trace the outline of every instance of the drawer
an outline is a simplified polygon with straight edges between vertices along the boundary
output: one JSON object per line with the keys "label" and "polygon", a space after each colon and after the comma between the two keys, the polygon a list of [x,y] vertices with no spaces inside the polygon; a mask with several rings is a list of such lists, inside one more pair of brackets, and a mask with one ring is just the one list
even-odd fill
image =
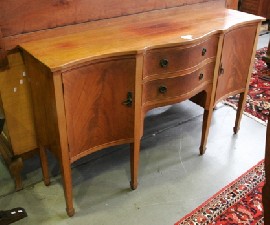
{"label": "drawer", "polygon": [[[148,102],[158,103],[157,102],[179,97],[186,95],[188,95],[198,87],[202,85],[212,83],[214,72],[215,63],[211,62],[203,67],[191,73],[179,76],[168,78],[154,80],[148,82],[144,84],[143,89],[143,104],[147,103],[148,104],[152,104]],[[187,97],[192,97],[191,95]],[[198,93],[194,93],[194,95],[196,94]]]}
{"label": "drawer", "polygon": [[164,48],[150,50],[146,53],[144,61],[144,67],[143,71],[144,77],[148,76],[162,73],[175,72],[181,70],[183,70],[194,67],[204,60],[208,58],[215,57],[217,53],[218,40],[218,36],[215,35],[207,39],[202,42],[186,47],[187,46]]}

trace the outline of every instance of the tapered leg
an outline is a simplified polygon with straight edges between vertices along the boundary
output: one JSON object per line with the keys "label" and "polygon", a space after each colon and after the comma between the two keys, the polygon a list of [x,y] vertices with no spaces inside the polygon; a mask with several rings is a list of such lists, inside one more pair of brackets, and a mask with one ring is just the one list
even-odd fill
{"label": "tapered leg", "polygon": [[46,148],[45,150],[44,146],[40,146],[39,150],[41,163],[42,172],[43,176],[44,183],[47,187],[50,183],[50,177],[49,173],[48,162],[46,152]]}
{"label": "tapered leg", "polygon": [[9,170],[11,174],[14,179],[15,183],[15,187],[16,191],[18,191],[22,189],[23,188],[22,184],[21,171],[23,167],[23,162],[21,157],[17,157],[19,158],[13,158],[11,162],[10,161]]}
{"label": "tapered leg", "polygon": [[13,152],[13,151],[10,146],[7,142],[5,138],[0,134],[0,153],[9,169],[9,171],[14,180],[15,184],[15,188],[17,192],[23,188],[21,175],[21,171],[23,167],[23,163],[22,158],[18,156],[14,156],[14,155],[10,153]]}
{"label": "tapered leg", "polygon": [[200,149],[200,155],[203,155],[205,153],[207,140],[210,126],[212,117],[213,110],[214,109],[210,107],[209,111],[208,109],[207,111],[205,108],[203,118],[202,133]]}
{"label": "tapered leg", "polygon": [[130,165],[131,177],[130,186],[132,190],[135,190],[137,188],[138,184],[138,178],[139,160],[140,142],[140,140],[135,143],[130,144]]}
{"label": "tapered leg", "polygon": [[236,116],[235,125],[233,129],[234,133],[237,134],[237,132],[238,132],[240,128],[240,124],[242,116],[246,101],[246,95],[245,97],[244,93],[240,93],[240,97],[239,99],[237,112]]}
{"label": "tapered leg", "polygon": [[71,168],[70,163],[63,163],[63,161],[61,162],[62,174],[63,182],[65,198],[66,202],[66,209],[67,215],[71,217],[74,215],[75,211],[73,206],[73,202],[72,185]]}

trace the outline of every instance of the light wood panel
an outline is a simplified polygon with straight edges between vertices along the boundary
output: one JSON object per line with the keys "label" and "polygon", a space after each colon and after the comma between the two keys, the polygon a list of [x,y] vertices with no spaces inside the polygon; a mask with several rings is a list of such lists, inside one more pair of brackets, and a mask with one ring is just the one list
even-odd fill
{"label": "light wood panel", "polygon": [[10,66],[8,70],[0,72],[0,84],[1,96],[3,104],[3,107],[6,119],[6,127],[8,131],[12,148],[14,155],[19,155],[34,149],[37,147],[33,119],[33,115],[30,95],[29,90],[29,84],[28,79],[22,59],[19,53],[15,53],[8,56]]}
{"label": "light wood panel", "polygon": [[20,190],[23,188],[21,174],[23,163],[22,157],[26,157],[29,152],[37,148],[32,109],[31,100],[29,90],[29,84],[27,75],[25,72],[25,67],[19,52],[13,52],[8,55],[9,65],[11,66],[6,70],[0,72],[0,83],[1,113],[5,120],[4,128],[3,132],[0,136],[0,151],[9,170],[15,182],[15,190]]}

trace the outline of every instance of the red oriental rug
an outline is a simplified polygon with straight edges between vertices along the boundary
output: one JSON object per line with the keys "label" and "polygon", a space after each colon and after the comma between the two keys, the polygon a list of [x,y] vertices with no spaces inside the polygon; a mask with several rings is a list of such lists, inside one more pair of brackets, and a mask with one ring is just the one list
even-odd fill
{"label": "red oriental rug", "polygon": [[[267,48],[263,48],[258,50],[257,50],[256,54],[254,67],[250,82],[248,95],[247,96],[246,105],[244,110],[244,114],[266,125],[267,121],[267,118],[269,114],[270,106],[270,70],[262,59],[262,57],[266,54]],[[225,100],[224,103],[233,107],[237,109],[238,98],[239,100],[239,95],[235,95],[237,96],[232,96]]]}
{"label": "red oriental rug", "polygon": [[244,174],[227,186],[213,196],[208,200],[193,211],[180,220],[174,225],[240,225],[238,224],[247,225],[263,225],[262,191],[265,179],[264,165],[264,161],[262,160],[255,166],[249,170]]}

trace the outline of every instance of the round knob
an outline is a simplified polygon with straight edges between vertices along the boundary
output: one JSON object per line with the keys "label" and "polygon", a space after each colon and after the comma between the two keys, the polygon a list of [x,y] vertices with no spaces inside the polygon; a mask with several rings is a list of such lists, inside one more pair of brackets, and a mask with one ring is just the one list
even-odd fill
{"label": "round knob", "polygon": [[206,47],[205,49],[204,47],[202,50],[202,56],[206,56],[205,55],[207,51]]}
{"label": "round knob", "polygon": [[163,68],[167,67],[169,62],[168,61],[167,59],[161,59],[160,62],[160,66]]}
{"label": "round knob", "polygon": [[160,86],[159,88],[159,92],[163,94],[167,92],[167,87],[165,86]]}
{"label": "round knob", "polygon": [[202,73],[200,73],[199,78],[199,80],[202,80],[204,76],[204,74]]}

